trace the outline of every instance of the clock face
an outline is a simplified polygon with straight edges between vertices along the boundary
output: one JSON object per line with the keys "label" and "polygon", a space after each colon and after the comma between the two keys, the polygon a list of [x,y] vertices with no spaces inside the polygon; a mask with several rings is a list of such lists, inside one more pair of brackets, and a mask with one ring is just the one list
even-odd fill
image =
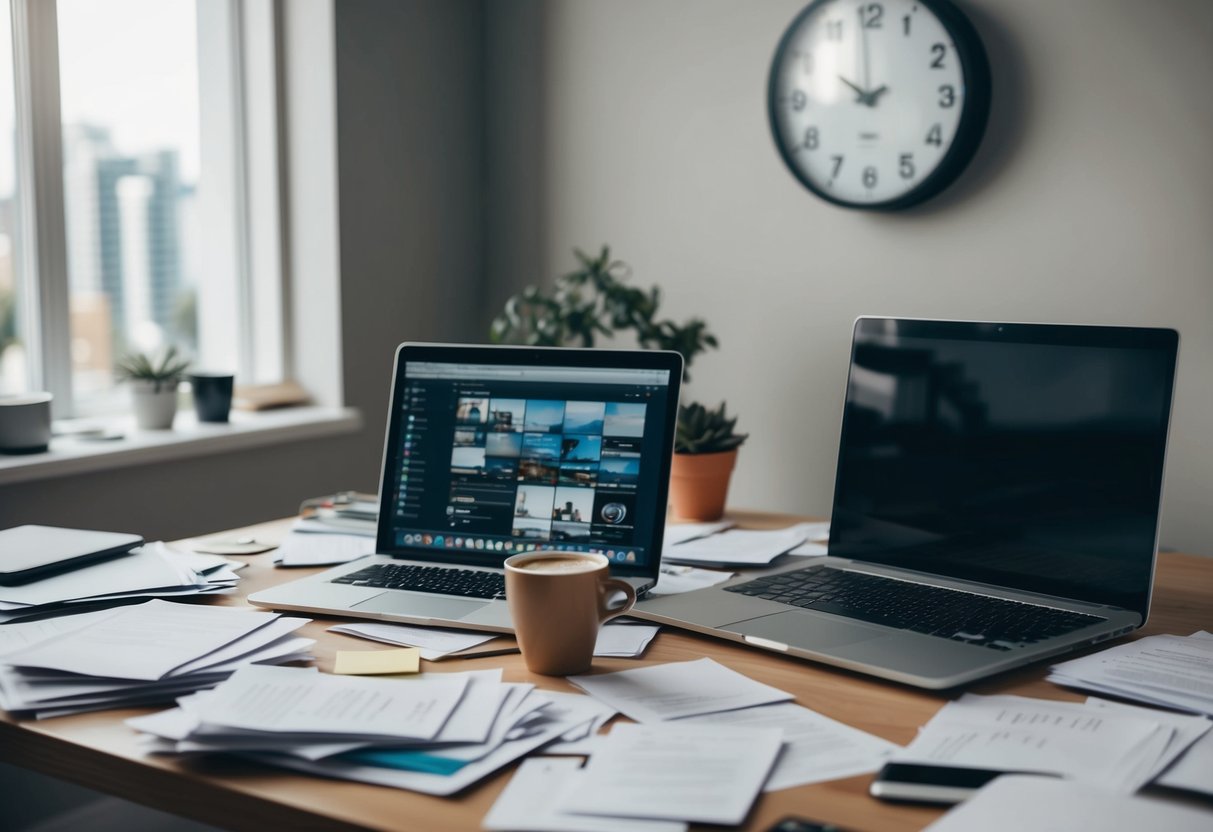
{"label": "clock face", "polygon": [[805,186],[826,200],[850,207],[889,209],[907,207],[939,192],[956,178],[975,152],[985,125],[989,101],[989,73],[984,51],[974,29],[957,9],[942,0],[818,0],[806,8],[788,29],[775,56],[770,76],[768,105],[775,141],[786,163]]}

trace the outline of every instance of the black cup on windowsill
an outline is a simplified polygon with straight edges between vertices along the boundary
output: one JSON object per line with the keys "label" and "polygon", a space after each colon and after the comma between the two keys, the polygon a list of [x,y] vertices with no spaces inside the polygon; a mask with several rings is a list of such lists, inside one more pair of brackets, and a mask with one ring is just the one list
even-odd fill
{"label": "black cup on windowsill", "polygon": [[230,373],[197,372],[189,375],[198,422],[228,422],[233,393],[234,375]]}

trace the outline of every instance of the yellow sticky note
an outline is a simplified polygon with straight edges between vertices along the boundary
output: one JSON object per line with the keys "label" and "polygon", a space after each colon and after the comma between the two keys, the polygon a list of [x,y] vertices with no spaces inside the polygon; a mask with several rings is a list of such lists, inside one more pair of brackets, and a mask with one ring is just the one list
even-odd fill
{"label": "yellow sticky note", "polygon": [[415,673],[419,672],[420,650],[414,646],[409,648],[366,651],[337,651],[336,656],[334,673],[346,675],[369,675]]}

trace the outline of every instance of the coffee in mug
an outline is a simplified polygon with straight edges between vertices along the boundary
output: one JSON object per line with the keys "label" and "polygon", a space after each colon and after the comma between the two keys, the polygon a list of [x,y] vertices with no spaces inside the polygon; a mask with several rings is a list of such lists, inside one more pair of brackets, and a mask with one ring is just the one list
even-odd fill
{"label": "coffee in mug", "polygon": [[[588,671],[601,624],[632,609],[636,599],[634,588],[623,580],[609,577],[609,561],[603,555],[540,550],[510,557],[505,562],[506,596],[520,649],[529,671],[546,675],[568,675]],[[616,593],[624,593],[625,601],[614,608],[606,605]]]}

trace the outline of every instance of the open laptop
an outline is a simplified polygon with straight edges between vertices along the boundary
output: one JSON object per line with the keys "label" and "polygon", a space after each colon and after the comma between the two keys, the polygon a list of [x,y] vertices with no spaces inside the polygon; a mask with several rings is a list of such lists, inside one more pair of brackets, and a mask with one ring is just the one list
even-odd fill
{"label": "open laptop", "polygon": [[795,561],[756,577],[754,572],[710,588],[644,601],[633,615],[926,688],[945,688],[1123,634],[1145,624],[1150,600],[1178,339],[1173,329],[910,320],[864,317],[854,325],[827,557]]}
{"label": "open laptop", "polygon": [[511,555],[540,548],[601,553],[610,559],[612,574],[632,583],[639,595],[655,584],[659,566],[682,365],[677,352],[405,344],[396,353],[381,477],[376,554],[249,596],[250,603],[263,607],[499,632],[513,631],[504,595],[503,561]]}

